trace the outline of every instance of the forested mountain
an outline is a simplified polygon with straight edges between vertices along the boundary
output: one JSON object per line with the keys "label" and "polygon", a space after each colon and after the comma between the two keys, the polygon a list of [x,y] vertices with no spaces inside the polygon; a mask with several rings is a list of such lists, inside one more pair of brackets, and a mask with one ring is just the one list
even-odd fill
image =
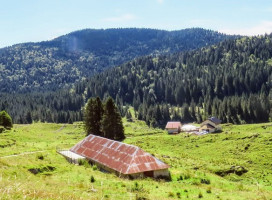
{"label": "forested mountain", "polygon": [[126,112],[125,105],[133,105],[137,112],[139,118],[154,126],[163,125],[167,120],[200,121],[213,114],[225,122],[238,123],[266,122],[271,117],[272,71],[272,34],[258,37],[245,37],[238,39],[224,41],[217,45],[190,51],[161,56],[149,56],[138,58],[118,67],[112,68],[76,85],[72,90],[57,93],[15,96],[11,95],[5,95],[0,97],[0,109],[6,109],[18,123],[25,120],[27,112],[30,111],[32,118],[36,120],[60,122],[77,120],[82,119],[81,108],[89,97],[99,96],[104,99],[112,95],[124,115]]}
{"label": "forested mountain", "polygon": [[137,57],[145,55],[156,55],[190,50],[217,43],[223,40],[235,36],[229,36],[212,31],[198,28],[175,31],[168,31],[148,29],[140,29],[132,28],[130,29],[114,29],[98,30],[88,29],[74,32],[47,42],[18,44],[7,48],[0,49],[0,92],[7,92],[11,93],[22,92],[45,91],[52,91],[64,88],[68,88],[73,84],[104,70],[106,68],[122,64]]}

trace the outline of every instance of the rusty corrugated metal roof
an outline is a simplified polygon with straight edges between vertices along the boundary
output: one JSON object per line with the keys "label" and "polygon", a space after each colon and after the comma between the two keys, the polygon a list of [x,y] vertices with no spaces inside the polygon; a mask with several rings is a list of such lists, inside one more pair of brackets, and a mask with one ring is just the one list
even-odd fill
{"label": "rusty corrugated metal roof", "polygon": [[167,129],[168,128],[181,128],[182,124],[181,126],[181,122],[168,122],[165,128]]}
{"label": "rusty corrugated metal roof", "polygon": [[117,171],[123,174],[132,174],[141,172],[158,170],[163,169],[169,168],[169,166],[161,161],[150,154],[146,152],[144,152],[141,148],[131,145],[90,134],[90,135],[70,149],[71,151],[101,164]]}

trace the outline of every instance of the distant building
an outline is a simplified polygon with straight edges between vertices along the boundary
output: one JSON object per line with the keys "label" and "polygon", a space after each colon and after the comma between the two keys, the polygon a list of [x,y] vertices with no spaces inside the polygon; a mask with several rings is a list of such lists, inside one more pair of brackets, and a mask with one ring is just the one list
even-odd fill
{"label": "distant building", "polygon": [[181,130],[182,124],[179,122],[168,122],[165,128],[168,132],[170,134],[177,134],[181,132]]}
{"label": "distant building", "polygon": [[120,142],[97,136],[93,135],[90,135],[70,149],[72,157],[71,159],[67,151],[60,151],[59,153],[66,157],[68,161],[73,161],[73,158],[85,158],[92,164],[96,164],[99,168],[105,171],[112,172],[119,176],[124,177],[132,177],[130,178],[145,177],[143,176],[158,178],[160,177],[165,178],[169,178],[170,175],[168,170],[169,166],[155,157],[148,153],[143,151],[141,148],[131,145]]}
{"label": "distant building", "polygon": [[210,132],[210,133],[212,132],[221,131],[222,129],[220,125],[221,124],[221,120],[220,120],[215,117],[212,117],[206,120],[207,121],[202,122],[200,127],[199,132],[204,131]]}

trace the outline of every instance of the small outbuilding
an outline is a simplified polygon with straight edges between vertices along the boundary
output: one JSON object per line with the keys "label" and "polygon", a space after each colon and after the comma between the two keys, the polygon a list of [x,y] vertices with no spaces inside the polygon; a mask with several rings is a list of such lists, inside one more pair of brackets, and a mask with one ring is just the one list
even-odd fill
{"label": "small outbuilding", "polygon": [[[70,152],[79,156],[80,159],[84,158],[89,161],[90,164],[94,164],[98,166],[102,171],[112,172],[121,177],[137,178],[140,177],[169,178],[170,175],[168,170],[169,166],[160,160],[138,147],[120,142],[97,136],[91,134],[70,149]],[[75,155],[72,157],[76,157]]]}
{"label": "small outbuilding", "polygon": [[177,134],[181,132],[181,128],[182,126],[181,122],[176,121],[174,122],[168,122],[165,128],[168,132],[170,134]]}

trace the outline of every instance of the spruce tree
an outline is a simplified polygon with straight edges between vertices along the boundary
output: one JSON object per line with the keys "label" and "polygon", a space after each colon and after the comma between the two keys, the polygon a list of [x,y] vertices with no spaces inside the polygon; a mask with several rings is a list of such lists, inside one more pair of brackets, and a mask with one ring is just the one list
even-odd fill
{"label": "spruce tree", "polygon": [[122,122],[121,116],[112,98],[110,96],[105,103],[103,118],[102,119],[102,128],[104,135],[104,137],[111,139],[120,141],[121,140],[125,139],[124,130],[124,128]]}
{"label": "spruce tree", "polygon": [[129,109],[128,109],[126,113],[126,117],[128,122],[132,122],[133,121],[132,116],[132,115]]}
{"label": "spruce tree", "polygon": [[[32,117],[30,112],[27,112],[26,117],[26,122],[29,124],[33,123],[32,122]],[[50,121],[49,120],[49,122],[50,122]]]}
{"label": "spruce tree", "polygon": [[84,123],[85,125],[86,135],[92,134],[96,135],[103,136],[101,129],[101,123],[103,112],[103,108],[102,103],[99,97],[95,98],[92,98],[88,100],[85,110],[84,115]]}
{"label": "spruce tree", "polygon": [[6,111],[1,111],[0,114],[0,125],[4,126],[6,128],[11,128],[13,126],[12,122],[12,118],[10,116]]}

